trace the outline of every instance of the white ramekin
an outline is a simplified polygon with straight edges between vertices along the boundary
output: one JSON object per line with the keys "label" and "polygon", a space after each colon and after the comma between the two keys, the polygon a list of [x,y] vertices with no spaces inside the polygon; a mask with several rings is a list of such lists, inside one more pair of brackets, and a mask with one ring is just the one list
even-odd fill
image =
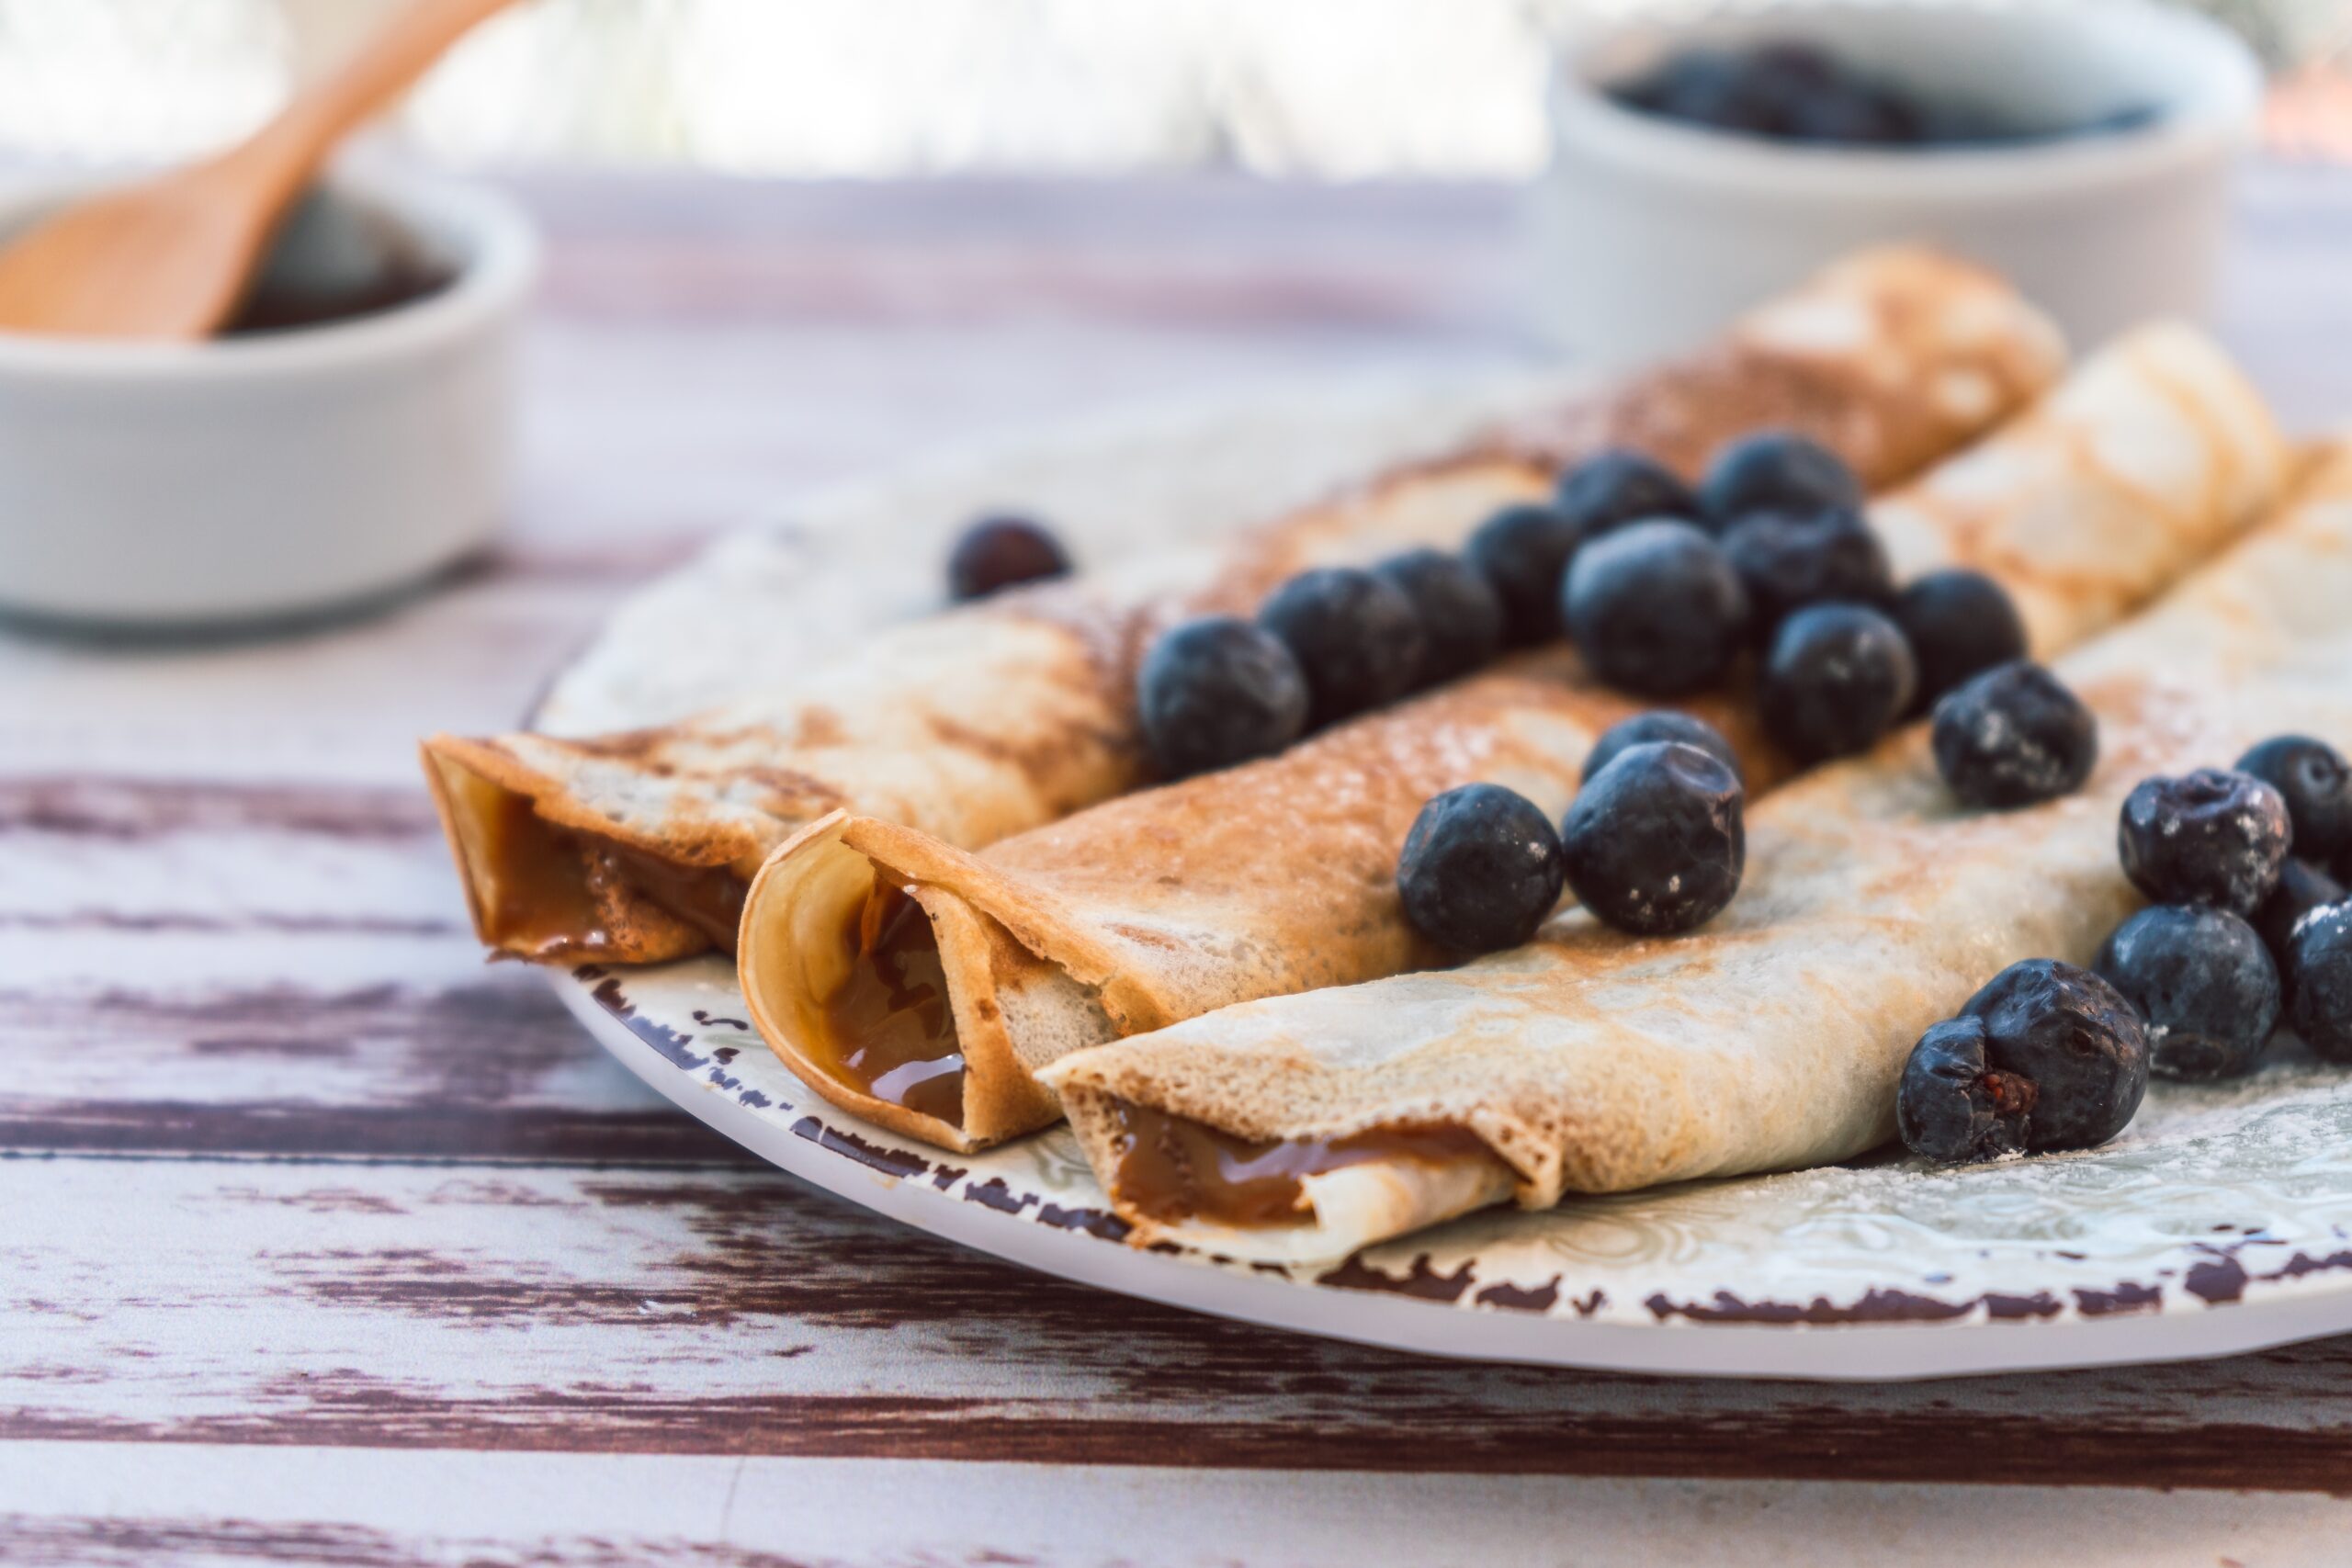
{"label": "white ramekin", "polygon": [[[336,182],[355,198],[389,213],[455,264],[455,280],[424,299],[345,321],[194,344],[118,344],[0,333],[0,616],[93,627],[197,630],[316,615],[365,604],[417,582],[486,539],[504,513],[513,452],[515,333],[539,263],[535,234],[512,204],[486,190],[435,181],[377,177]],[[0,231],[61,197],[55,186],[0,199]]]}
{"label": "white ramekin", "polygon": [[[2153,315],[2203,313],[2211,297],[2225,224],[2230,165],[2254,134],[2261,72],[2240,39],[2205,17],[2141,0],[1789,0],[1779,4],[1703,5],[1586,33],[1569,47],[1553,85],[1554,164],[1534,191],[1534,305],[1540,325],[1557,344],[1603,365],[1640,360],[1698,344],[1736,313],[1856,246],[1899,238],[1932,241],[1997,267],[2055,316],[2079,348]],[[1792,144],[1689,127],[1617,106],[1599,89],[1687,48],[1725,48],[1781,38],[1812,40],[1883,78],[1922,92],[2075,124],[2136,107],[2157,112],[2130,130],[1981,149],[1876,150]]]}

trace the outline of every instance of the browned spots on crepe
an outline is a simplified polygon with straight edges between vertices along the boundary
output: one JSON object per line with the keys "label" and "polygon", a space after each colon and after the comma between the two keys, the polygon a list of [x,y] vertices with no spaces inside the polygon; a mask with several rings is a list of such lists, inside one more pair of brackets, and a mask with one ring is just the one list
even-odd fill
{"label": "browned spots on crepe", "polygon": [[[840,790],[805,773],[781,767],[755,766],[741,770],[741,778],[765,791],[763,807],[769,814],[780,818],[803,817],[810,818],[848,804]],[[751,835],[741,829],[713,833],[707,840],[730,846],[751,843]]]}
{"label": "browned spots on crepe", "polygon": [[1824,287],[1821,293],[1870,312],[1876,357],[1858,358],[1836,347],[1812,352],[1741,335],[1642,378],[1625,396],[1515,425],[1515,444],[1562,466],[1611,445],[1634,446],[1689,475],[1702,468],[1715,446],[1733,434],[1767,425],[1793,430],[1838,451],[1873,492],[1903,479],[1981,426],[1984,419],[1939,404],[1940,387],[1957,376],[1982,382],[1990,412],[2013,407],[2048,384],[2056,366],[2055,348],[2013,331],[1988,331],[1975,346],[1955,342],[1944,318],[1958,299],[1974,292],[1992,304],[2007,297],[2006,286],[1979,269],[1923,252],[1882,252],[1832,272],[1843,287]]}
{"label": "browned spots on crepe", "polygon": [[790,744],[800,749],[818,749],[840,746],[846,740],[847,735],[839,715],[828,707],[811,705],[800,712]]}
{"label": "browned spots on crepe", "polygon": [[1102,733],[1057,729],[1023,741],[1013,741],[941,714],[925,714],[923,726],[943,747],[980,757],[1021,773],[1042,796],[1054,797],[1055,781],[1069,774],[1070,759],[1081,750],[1099,749],[1112,739]]}

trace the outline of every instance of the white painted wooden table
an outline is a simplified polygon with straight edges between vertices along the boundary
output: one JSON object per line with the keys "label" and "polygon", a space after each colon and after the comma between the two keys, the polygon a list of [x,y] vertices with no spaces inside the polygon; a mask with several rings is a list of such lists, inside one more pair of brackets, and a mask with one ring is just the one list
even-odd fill
{"label": "white painted wooden table", "polygon": [[[1116,404],[1397,369],[1487,367],[1519,358],[1510,197],[1484,187],[1282,190],[1232,183],[856,188],[540,178],[521,190],[549,229],[555,265],[531,352],[526,490],[507,543],[437,592],[369,623],[271,645],[165,651],[0,638],[0,1560],[11,1563],[1299,1562],[1839,1562],[1893,1555],[1985,1563],[2352,1562],[2352,1339],[2203,1365],[1881,1389],[1701,1383],[1432,1363],[1205,1320],[1039,1279],[904,1232],[753,1165],[643,1090],[577,1031],[535,976],[481,964],[413,770],[418,732],[504,726],[616,597],[703,539],[816,482]],[[2352,174],[2267,169],[2249,187],[2225,329],[2292,423],[2352,422]]]}

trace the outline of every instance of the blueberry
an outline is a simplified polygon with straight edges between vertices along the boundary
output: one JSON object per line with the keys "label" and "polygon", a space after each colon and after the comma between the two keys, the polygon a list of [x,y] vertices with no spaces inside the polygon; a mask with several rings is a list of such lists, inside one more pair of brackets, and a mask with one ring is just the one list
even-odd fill
{"label": "blueberry", "polygon": [[1309,723],[1320,727],[1395,699],[1411,689],[1421,669],[1427,640],[1410,600],[1396,587],[1364,570],[1337,567],[1309,570],[1284,582],[1260,608],[1258,622],[1287,646],[1306,678],[1310,696]]}
{"label": "blueberry", "polygon": [[2204,768],[2180,777],[2151,777],[2137,785],[2124,802],[2119,824],[2119,845],[2123,869],[2132,883],[2154,902],[2204,903],[2251,917],[2274,891],[2290,848],[2290,825],[2283,797],[2271,785],[2246,773]]}
{"label": "blueberry", "polygon": [[1487,579],[1504,605],[1507,642],[1523,646],[1560,637],[1560,586],[1580,539],[1575,523],[1555,507],[1529,503],[1507,507],[1487,519],[1471,536],[1464,547],[1465,558]]}
{"label": "blueberry", "polygon": [[1826,508],[1860,509],[1864,499],[1860,482],[1841,459],[1815,442],[1785,431],[1767,431],[1740,439],[1721,449],[1711,461],[1700,489],[1701,500],[1709,515],[1724,526],[1754,512],[1772,510],[1805,513]]}
{"label": "blueberry", "polygon": [[2236,763],[2236,770],[2269,783],[2284,799],[2292,828],[2293,851],[2297,855],[2319,863],[2330,862],[2352,845],[2352,769],[2336,750],[2320,740],[2297,734],[2268,739],[2246,752]]}
{"label": "blueberry", "polygon": [[1678,476],[1658,463],[1636,452],[1620,448],[1603,451],[1568,468],[1559,479],[1555,507],[1577,526],[1579,541],[1588,541],[1631,522],[1657,517],[1675,517],[1696,522],[1703,516],[1696,496]]}
{"label": "blueberry", "polygon": [[1895,725],[1908,706],[1917,679],[1912,659],[1899,629],[1883,613],[1860,604],[1818,604],[1801,610],[1782,623],[1770,646],[1759,684],[1759,706],[1767,731],[1793,759],[1805,765],[1866,750]]}
{"label": "blueberry", "polygon": [[1700,926],[1727,905],[1738,888],[1745,864],[1744,792],[1734,771],[1704,750],[1677,741],[1636,745],[1621,752],[1585,784],[1566,815],[1561,836],[1566,879],[1579,901],[1605,924],[1640,935],[1666,935]]}
{"label": "blueberry", "polygon": [[1747,611],[1745,595],[1728,559],[1712,538],[1688,522],[1650,519],[1620,528],[1577,552],[1564,586],[1562,611],[1567,632],[1589,664],[1605,681],[1646,696],[1684,696],[1721,679],[1743,643]]}
{"label": "blueberry", "polygon": [[2020,660],[1982,672],[1946,695],[1934,708],[1931,750],[1943,781],[1964,804],[1981,808],[2006,809],[2055,799],[2079,789],[2092,773],[2099,752],[2096,715],[2043,667]]}
{"label": "blueberry", "polygon": [[1836,57],[1819,46],[1798,39],[1767,41],[1749,50],[1747,59],[1750,69],[1766,72],[1792,87],[1816,88],[1838,83],[1847,74]]}
{"label": "blueberry", "polygon": [[1827,601],[1883,605],[1894,598],[1894,583],[1884,547],[1858,512],[1834,507],[1808,513],[1768,511],[1747,513],[1723,536],[1723,547],[1740,578],[1749,600],[1754,631],[1768,636],[1787,615],[1806,605]]}
{"label": "blueberry", "polygon": [[2152,1070],[2160,1077],[2201,1082],[2237,1076],[2252,1068],[2277,1025],[2282,1003],[2278,969],[2254,928],[2237,916],[2205,905],[2167,905],[2143,909],[2116,928],[2098,957],[2095,969],[2132,1004],[2144,1025]]}
{"label": "blueberry", "polygon": [[2340,902],[2313,911],[2296,929],[2288,966],[2290,983],[2290,1021],[2296,1032],[2315,1054],[2332,1062],[2352,1064],[2352,903]]}
{"label": "blueberry", "polygon": [[1408,834],[1397,865],[1397,886],[1405,915],[1417,931],[1442,947],[1464,954],[1499,951],[1527,942],[1558,901],[1564,877],[1560,842],[1547,817],[1534,804],[1508,788],[1482,782],[1446,791],[1425,804]]}
{"label": "blueberry", "polygon": [[1072,568],[1068,555],[1053,535],[1035,522],[1014,516],[991,516],[975,522],[960,536],[950,555],[947,570],[950,598],[959,603],[978,599],[1019,584],[1067,576]]}
{"label": "blueberry", "polygon": [[1896,1105],[1898,1137],[1911,1152],[1938,1162],[1955,1163],[1986,1159],[2025,1148],[2028,1114],[2037,1100],[2037,1088],[2027,1078],[1988,1066],[1986,1027],[1981,1019],[1964,1016],[1934,1023],[1915,1043],[1898,1081]]}
{"label": "blueberry", "polygon": [[1994,579],[1967,569],[1948,569],[1927,573],[1905,588],[1897,597],[1892,615],[1911,646],[1918,671],[1921,705],[1928,705],[1977,672],[2027,656],[2028,645],[2024,624],[2007,592]]}
{"label": "blueberry", "polygon": [[1183,623],[1159,637],[1146,656],[1138,676],[1138,712],[1148,746],[1163,773],[1179,776],[1223,767],[1273,752],[1294,741],[1305,730],[1309,701],[1305,676],[1284,644],[1261,627],[1234,616],[1214,616]]}
{"label": "blueberry", "polygon": [[1793,98],[1789,110],[1789,134],[1795,139],[1826,144],[1858,146],[1896,146],[1920,141],[1924,131],[1918,117],[1902,100],[1869,84],[1848,78],[1829,86]]}
{"label": "blueberry", "polygon": [[1641,713],[1613,725],[1599,738],[1582,763],[1581,782],[1586,783],[1626,749],[1644,744],[1671,741],[1692,745],[1721,761],[1744,785],[1744,768],[1727,739],[1712,725],[1690,714],[1668,708]]}
{"label": "blueberry", "polygon": [[1637,88],[1634,101],[1663,116],[1691,124],[1763,135],[1776,134],[1784,123],[1784,107],[1776,84],[1769,77],[1752,71],[1745,58],[1709,51],[1690,51],[1676,56],[1648,83]]}
{"label": "blueberry", "polygon": [[1925,1157],[1945,1161],[1986,1159],[2006,1154],[2094,1146],[2112,1137],[2128,1123],[2144,1095],[2149,1067],[2147,1037],[2130,1003],[2099,976],[2064,962],[2036,958],[2011,964],[1968,1000],[1957,1018],[1931,1028],[1915,1046],[1897,1087],[1897,1125],[1905,1145]]}
{"label": "blueberry", "polygon": [[1425,687],[1465,674],[1492,660],[1499,650],[1504,631],[1501,602],[1486,578],[1459,557],[1426,547],[1396,557],[1373,567],[1373,574],[1401,592],[1411,605],[1426,639],[1413,686]]}
{"label": "blueberry", "polygon": [[2315,908],[2342,901],[2347,891],[2327,870],[2292,855],[2283,864],[2278,886],[2260,908],[2254,923],[2285,976],[2294,931],[2302,919]]}

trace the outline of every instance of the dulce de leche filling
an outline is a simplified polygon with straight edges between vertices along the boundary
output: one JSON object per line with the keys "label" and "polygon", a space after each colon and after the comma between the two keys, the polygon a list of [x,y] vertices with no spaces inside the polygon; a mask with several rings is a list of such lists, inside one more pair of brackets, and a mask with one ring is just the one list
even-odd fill
{"label": "dulce de leche filling", "polygon": [[955,1024],[941,958],[928,916],[904,889],[878,881],[841,933],[848,966],[842,983],[821,1002],[824,1063],[837,1080],[892,1104],[960,1126],[965,1062]]}
{"label": "dulce de leche filling", "polygon": [[1201,1219],[1234,1227],[1266,1227],[1303,1223],[1311,1216],[1303,1179],[1367,1163],[1406,1161],[1432,1166],[1496,1158],[1481,1140],[1464,1127],[1440,1124],[1402,1124],[1374,1128],[1333,1138],[1247,1140],[1204,1123],[1120,1100],[1112,1108],[1117,1133],[1114,1196],[1137,1212],[1162,1224]]}
{"label": "dulce de leche filling", "polygon": [[634,899],[652,906],[700,933],[718,948],[732,954],[748,884],[727,866],[684,865],[605,835],[556,825],[537,815],[526,798],[502,793],[484,823],[484,848],[499,873],[492,941],[537,958],[594,956],[611,951],[620,935],[612,929],[613,916]]}

